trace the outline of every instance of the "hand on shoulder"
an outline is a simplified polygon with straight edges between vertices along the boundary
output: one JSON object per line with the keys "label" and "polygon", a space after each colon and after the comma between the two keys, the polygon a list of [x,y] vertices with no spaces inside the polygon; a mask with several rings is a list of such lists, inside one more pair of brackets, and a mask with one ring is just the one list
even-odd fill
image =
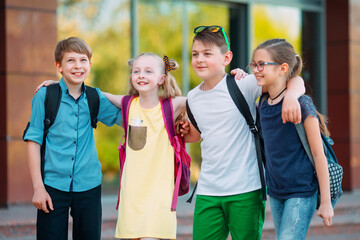
{"label": "hand on shoulder", "polygon": [[235,75],[235,79],[237,80],[241,80],[239,79],[244,78],[249,75],[247,74],[249,73],[247,73],[243,70],[239,68],[237,68],[230,71],[231,76],[232,75]]}
{"label": "hand on shoulder", "polygon": [[35,92],[38,92],[38,90],[45,86],[45,87],[49,86],[53,84],[59,83],[59,81],[53,80],[45,80],[45,81],[41,83],[41,84],[36,87]]}
{"label": "hand on shoulder", "polygon": [[298,99],[291,95],[285,95],[282,106],[282,115],[283,123],[290,122],[294,122],[292,123],[297,124],[301,122],[301,108]]}

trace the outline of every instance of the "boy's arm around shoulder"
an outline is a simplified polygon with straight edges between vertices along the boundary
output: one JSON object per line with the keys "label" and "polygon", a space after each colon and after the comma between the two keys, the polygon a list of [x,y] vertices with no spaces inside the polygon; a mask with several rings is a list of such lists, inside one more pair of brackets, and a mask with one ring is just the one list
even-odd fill
{"label": "boy's arm around shoulder", "polygon": [[176,119],[181,113],[186,111],[186,99],[188,98],[181,96],[177,96],[172,99],[173,111],[174,119]]}
{"label": "boy's arm around shoulder", "polygon": [[182,128],[180,129],[181,135],[186,143],[190,143],[199,142],[201,139],[201,135],[199,131],[192,125],[190,121],[186,121],[186,122],[182,124]]}
{"label": "boy's arm around shoulder", "polygon": [[[180,122],[181,126],[180,132],[182,137],[184,137],[185,142],[189,143],[201,141],[201,136],[199,132],[196,129],[190,122],[186,120],[185,122]],[[173,104],[174,118],[175,120],[181,113],[186,112],[186,102],[187,98],[182,96],[180,96],[172,99]]]}
{"label": "boy's arm around shoulder", "polygon": [[99,121],[108,126],[112,126],[112,125],[116,124],[120,126],[121,124],[122,117],[121,110],[121,100],[123,96],[124,95],[114,95],[109,93],[103,92],[101,92],[97,87],[96,89],[99,95],[100,107],[99,105],[98,121]]}
{"label": "boy's arm around shoulder", "polygon": [[112,104],[121,109],[121,103],[122,97],[125,95],[115,95],[110,93],[104,92],[102,92],[105,96]]}
{"label": "boy's arm around shoulder", "polygon": [[288,122],[292,122],[295,124],[297,124],[301,122],[301,108],[299,102],[298,103],[298,98],[305,93],[305,88],[303,79],[299,76],[290,79],[287,83],[287,91],[286,91],[282,107],[282,115],[283,123]]}

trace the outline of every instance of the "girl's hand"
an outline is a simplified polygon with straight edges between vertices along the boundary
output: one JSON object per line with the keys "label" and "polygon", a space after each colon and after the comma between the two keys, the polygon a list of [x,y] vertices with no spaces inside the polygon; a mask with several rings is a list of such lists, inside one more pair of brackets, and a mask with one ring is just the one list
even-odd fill
{"label": "girl's hand", "polygon": [[230,71],[231,75],[235,75],[235,79],[237,80],[241,80],[240,79],[245,77],[249,74],[247,73],[243,70],[239,68],[235,68],[237,69],[234,69]]}
{"label": "girl's hand", "polygon": [[299,103],[297,99],[290,95],[285,95],[284,100],[282,106],[282,115],[283,123],[290,122],[297,124],[301,122],[301,108]]}
{"label": "girl's hand", "polygon": [[50,80],[45,80],[45,81],[41,83],[41,84],[37,86],[35,92],[36,92],[41,88],[45,86],[47,87],[48,86],[59,82],[60,81]]}
{"label": "girl's hand", "polygon": [[317,215],[323,219],[323,222],[324,226],[329,227],[332,225],[332,219],[334,215],[334,212],[332,206],[330,202],[326,202],[328,203],[324,203],[320,204],[319,208],[317,212]]}
{"label": "girl's hand", "polygon": [[186,119],[185,121],[181,121],[180,123],[181,127],[180,131],[181,137],[183,137],[188,134],[190,129],[189,123]]}

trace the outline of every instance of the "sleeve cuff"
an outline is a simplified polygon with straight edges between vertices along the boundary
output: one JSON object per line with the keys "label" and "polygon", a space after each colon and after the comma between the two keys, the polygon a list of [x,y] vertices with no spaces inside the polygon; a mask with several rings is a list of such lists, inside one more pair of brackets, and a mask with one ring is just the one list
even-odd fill
{"label": "sleeve cuff", "polygon": [[31,140],[29,141],[33,141],[41,145],[42,145],[43,139],[43,137],[44,131],[38,129],[30,126],[27,131],[24,137],[25,142],[26,141]]}

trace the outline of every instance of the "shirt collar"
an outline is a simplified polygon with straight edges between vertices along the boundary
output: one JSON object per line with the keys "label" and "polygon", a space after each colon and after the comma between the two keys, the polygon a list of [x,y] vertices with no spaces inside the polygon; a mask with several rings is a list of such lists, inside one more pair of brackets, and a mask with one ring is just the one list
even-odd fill
{"label": "shirt collar", "polygon": [[[63,93],[67,93],[68,95],[69,91],[68,88],[63,78],[62,77],[59,83],[59,84],[61,88]],[[84,93],[85,91],[85,86],[84,81],[81,86],[81,92]]]}

